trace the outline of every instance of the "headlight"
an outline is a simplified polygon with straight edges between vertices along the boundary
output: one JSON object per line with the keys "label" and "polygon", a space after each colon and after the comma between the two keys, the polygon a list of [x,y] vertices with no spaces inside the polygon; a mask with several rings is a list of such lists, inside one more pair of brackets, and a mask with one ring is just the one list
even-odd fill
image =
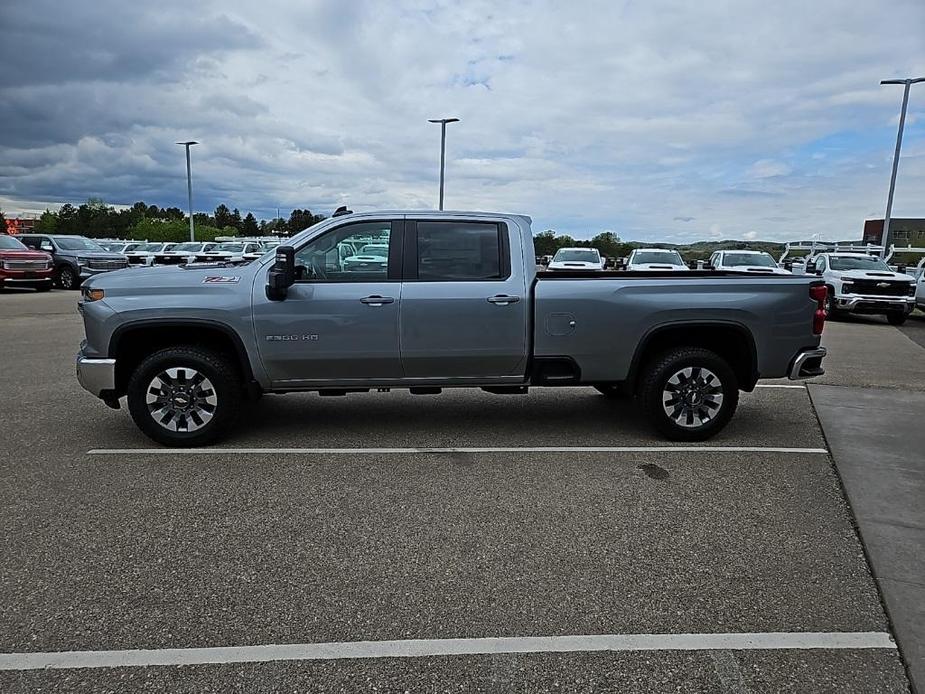
{"label": "headlight", "polygon": [[76,260],[79,265],[84,265],[88,264],[89,260],[89,259],[85,257],[81,257],[77,256]]}
{"label": "headlight", "polygon": [[92,302],[104,299],[105,293],[103,289],[82,287],[82,293],[83,299],[87,302]]}
{"label": "headlight", "polygon": [[851,282],[842,282],[841,289],[843,293],[852,293],[853,287],[853,283]]}
{"label": "headlight", "polygon": [[908,288],[908,295],[913,297],[916,293],[916,288],[915,283],[909,283]]}

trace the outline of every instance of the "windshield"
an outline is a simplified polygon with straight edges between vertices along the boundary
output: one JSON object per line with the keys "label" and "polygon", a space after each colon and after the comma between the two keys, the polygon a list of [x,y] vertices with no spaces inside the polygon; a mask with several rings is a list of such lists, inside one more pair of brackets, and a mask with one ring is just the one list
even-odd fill
{"label": "windshield", "polygon": [[0,235],[0,250],[28,250],[28,248],[18,240],[6,235]]}
{"label": "windshield", "polygon": [[157,252],[163,249],[164,244],[156,243],[147,243],[145,244],[141,244],[134,248],[134,251],[143,252]]}
{"label": "windshield", "polygon": [[99,244],[103,249],[114,252],[121,252],[126,245],[122,243],[110,242],[104,242]]}
{"label": "windshield", "polygon": [[872,256],[833,256],[830,256],[830,265],[831,269],[839,271],[858,269],[865,270],[885,271],[892,272],[887,264],[879,258]]}
{"label": "windshield", "polygon": [[387,257],[388,253],[388,246],[382,245],[364,245],[359,252],[360,255],[369,255]]}
{"label": "windshield", "polygon": [[88,251],[106,251],[100,245],[86,238],[78,237],[56,237],[55,242],[59,248],[64,250],[75,251],[83,250]]}
{"label": "windshield", "polygon": [[238,252],[243,252],[243,244],[239,243],[222,243],[211,249],[213,251]]}
{"label": "windshield", "polygon": [[587,262],[600,264],[600,256],[597,250],[593,249],[584,250],[580,249],[561,249],[554,255],[553,262]]}
{"label": "windshield", "polygon": [[640,251],[633,255],[632,263],[637,264],[663,264],[679,266],[683,266],[684,263],[680,255],[674,251]]}
{"label": "windshield", "polygon": [[190,242],[182,243],[175,246],[170,250],[175,251],[190,251],[194,252],[202,250],[202,244],[198,243]]}
{"label": "windshield", "polygon": [[776,268],[777,264],[769,254],[763,253],[725,253],[722,257],[722,265],[727,267],[750,266],[756,266],[772,268]]}

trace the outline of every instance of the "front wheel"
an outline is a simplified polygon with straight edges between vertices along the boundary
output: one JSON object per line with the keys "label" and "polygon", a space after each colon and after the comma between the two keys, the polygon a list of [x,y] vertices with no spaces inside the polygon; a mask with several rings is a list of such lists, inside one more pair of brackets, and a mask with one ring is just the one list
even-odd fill
{"label": "front wheel", "polygon": [[57,283],[60,288],[66,290],[77,289],[80,284],[79,276],[70,266],[65,265],[60,268],[57,277]]}
{"label": "front wheel", "polygon": [[166,446],[198,446],[207,444],[226,434],[237,419],[242,405],[243,391],[238,371],[230,360],[218,352],[190,347],[176,347],[158,351],[144,359],[131,375],[127,390],[127,397],[130,414],[138,427],[151,439]]}
{"label": "front wheel", "polygon": [[724,428],[735,412],[738,401],[738,383],[734,372],[727,362],[714,352],[700,348],[677,348],[663,353],[648,363],[643,372],[640,393],[643,407],[655,428],[669,439],[683,441],[700,441],[710,438]]}
{"label": "front wheel", "polygon": [[902,325],[906,322],[907,318],[907,314],[903,312],[892,312],[887,314],[887,319],[889,324],[894,326],[898,326]]}
{"label": "front wheel", "polygon": [[827,317],[833,320],[841,316],[841,312],[837,307],[837,303],[834,294],[833,288],[829,287],[826,302],[826,309]]}

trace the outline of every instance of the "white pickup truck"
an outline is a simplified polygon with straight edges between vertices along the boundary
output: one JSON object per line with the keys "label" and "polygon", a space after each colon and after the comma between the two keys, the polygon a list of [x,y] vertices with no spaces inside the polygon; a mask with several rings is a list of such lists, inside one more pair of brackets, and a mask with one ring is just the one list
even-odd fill
{"label": "white pickup truck", "polygon": [[891,325],[902,325],[915,306],[915,279],[903,273],[895,272],[879,257],[861,253],[819,253],[807,263],[806,273],[821,276],[828,288],[827,311],[832,318],[841,313],[878,314],[885,315]]}

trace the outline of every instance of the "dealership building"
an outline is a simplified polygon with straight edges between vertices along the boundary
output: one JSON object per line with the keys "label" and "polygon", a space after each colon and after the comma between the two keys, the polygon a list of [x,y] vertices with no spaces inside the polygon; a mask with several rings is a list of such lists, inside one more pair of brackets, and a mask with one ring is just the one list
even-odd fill
{"label": "dealership building", "polygon": [[[890,242],[896,246],[902,246],[925,247],[925,219],[903,218],[890,218]],[[884,219],[865,220],[863,232],[863,242],[878,245],[882,243]]]}

